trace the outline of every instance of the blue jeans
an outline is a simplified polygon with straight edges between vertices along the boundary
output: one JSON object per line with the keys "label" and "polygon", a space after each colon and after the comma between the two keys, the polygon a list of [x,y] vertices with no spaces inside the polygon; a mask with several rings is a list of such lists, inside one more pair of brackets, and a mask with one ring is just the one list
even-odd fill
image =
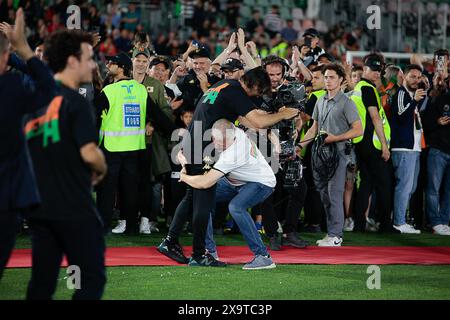
{"label": "blue jeans", "polygon": [[[253,220],[247,210],[262,202],[273,192],[273,188],[267,186],[260,183],[252,182],[247,183],[241,186],[235,186],[229,183],[227,178],[223,177],[217,182],[216,191],[216,202],[229,202],[228,208],[232,217],[238,226],[251,251],[256,255],[268,255],[267,250],[257,230]],[[215,244],[213,238],[213,231],[212,220],[210,216],[206,238],[206,249],[210,252],[215,252]]]}
{"label": "blue jeans", "polygon": [[[428,170],[426,192],[426,207],[431,226],[435,226],[441,224],[448,225],[450,220],[450,154],[446,153],[434,148],[430,148],[427,165]],[[442,185],[443,191],[442,197],[440,197],[440,191]]]}
{"label": "blue jeans", "polygon": [[392,161],[394,169],[396,183],[394,195],[394,225],[402,225],[406,223],[406,213],[410,199],[416,188],[420,167],[420,152],[416,151],[392,151]]}

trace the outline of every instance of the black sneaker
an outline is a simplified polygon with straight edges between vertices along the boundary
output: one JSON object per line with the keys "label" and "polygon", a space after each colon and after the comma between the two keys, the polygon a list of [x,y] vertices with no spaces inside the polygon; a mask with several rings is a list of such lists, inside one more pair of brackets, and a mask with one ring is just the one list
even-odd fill
{"label": "black sneaker", "polygon": [[318,225],[309,225],[303,229],[303,232],[306,233],[320,233],[322,232],[320,226]]}
{"label": "black sneaker", "polygon": [[270,250],[276,251],[280,251],[281,249],[281,238],[279,234],[276,235],[271,237],[269,237],[269,246]]}
{"label": "black sneaker", "polygon": [[179,263],[186,264],[189,262],[188,257],[184,256],[182,247],[177,243],[172,242],[166,239],[164,239],[162,243],[157,247],[157,251],[161,253],[171,259]]}
{"label": "black sneaker", "polygon": [[308,241],[299,238],[295,232],[290,232],[292,233],[288,233],[285,235],[287,236],[282,238],[282,244],[287,246],[291,246],[297,248],[305,248],[309,245]]}
{"label": "black sneaker", "polygon": [[188,265],[191,266],[199,266],[208,267],[206,266],[215,267],[226,267],[227,265],[226,263],[215,259],[213,256],[208,253],[204,254],[200,259],[194,259],[192,256],[189,260]]}

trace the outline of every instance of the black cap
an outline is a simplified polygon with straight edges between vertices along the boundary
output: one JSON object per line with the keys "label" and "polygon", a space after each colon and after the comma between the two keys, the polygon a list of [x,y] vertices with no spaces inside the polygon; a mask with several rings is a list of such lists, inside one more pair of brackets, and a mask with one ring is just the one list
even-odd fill
{"label": "black cap", "polygon": [[110,61],[117,64],[120,67],[130,70],[132,69],[132,62],[130,58],[127,54],[123,53],[121,53],[115,56],[107,56],[105,57],[107,61]]}
{"label": "black cap", "polygon": [[330,54],[328,53],[325,53],[321,54],[318,58],[319,62],[321,58],[325,58],[329,60],[331,62],[335,62],[335,58]]}
{"label": "black cap", "polygon": [[209,52],[206,48],[202,47],[195,50],[190,53],[189,52],[189,57],[195,59],[195,58],[204,57],[209,59],[210,57]]}
{"label": "black cap", "polygon": [[220,69],[223,70],[232,70],[230,71],[242,70],[244,69],[244,65],[243,64],[240,60],[232,58],[228,58],[221,66]]}
{"label": "black cap", "polygon": [[155,66],[162,63],[163,64],[165,65],[167,69],[172,70],[173,65],[170,59],[166,58],[162,56],[157,56],[150,62],[149,67],[150,68],[153,66]]}
{"label": "black cap", "polygon": [[319,33],[316,29],[312,28],[310,28],[306,30],[305,31],[303,35],[303,37],[308,36],[315,37],[319,37]]}
{"label": "black cap", "polygon": [[364,65],[369,67],[372,71],[382,71],[384,67],[383,62],[381,59],[374,57],[370,57],[365,61]]}

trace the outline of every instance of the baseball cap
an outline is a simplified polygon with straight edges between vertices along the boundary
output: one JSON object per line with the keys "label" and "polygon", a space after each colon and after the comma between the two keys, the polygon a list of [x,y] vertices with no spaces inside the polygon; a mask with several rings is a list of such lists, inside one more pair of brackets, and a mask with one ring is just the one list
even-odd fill
{"label": "baseball cap", "polygon": [[149,67],[150,68],[153,66],[155,66],[161,63],[165,65],[167,69],[172,70],[173,66],[172,62],[168,58],[161,56],[157,56],[150,62]]}
{"label": "baseball cap", "polygon": [[197,58],[201,57],[210,58],[209,52],[206,48],[202,47],[195,50],[190,53],[189,52],[189,57],[194,59]]}
{"label": "baseball cap", "polygon": [[315,37],[319,37],[319,33],[316,29],[312,28],[309,28],[304,32],[303,37],[308,36]]}
{"label": "baseball cap", "polygon": [[244,67],[241,61],[237,59],[232,58],[228,58],[221,66],[220,69],[223,70],[232,70],[230,71],[243,70],[244,68]]}
{"label": "baseball cap", "polygon": [[318,60],[322,59],[320,58],[325,58],[329,60],[331,62],[335,62],[335,58],[330,54],[328,53],[324,53],[320,55],[319,54]]}
{"label": "baseball cap", "polygon": [[107,56],[105,57],[107,61],[110,61],[117,64],[120,67],[130,70],[132,69],[132,62],[130,58],[127,54],[123,53],[120,53],[120,54],[113,56]]}
{"label": "baseball cap", "polygon": [[134,58],[141,54],[149,58],[151,55],[150,51],[146,48],[135,48],[132,53],[132,58]]}
{"label": "baseball cap", "polygon": [[382,60],[376,57],[370,57],[365,61],[364,65],[369,67],[372,71],[377,71],[381,72],[382,71],[384,66]]}

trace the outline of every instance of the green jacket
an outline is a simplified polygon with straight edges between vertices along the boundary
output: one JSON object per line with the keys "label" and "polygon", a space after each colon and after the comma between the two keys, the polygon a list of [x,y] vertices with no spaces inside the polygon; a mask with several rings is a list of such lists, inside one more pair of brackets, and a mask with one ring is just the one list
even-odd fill
{"label": "green jacket", "polygon": [[[146,142],[152,144],[151,170],[152,174],[151,180],[154,181],[156,176],[172,171],[171,168],[169,154],[169,149],[170,137],[165,137],[155,130],[151,138],[151,141]],[[165,89],[161,82],[151,77],[146,76],[142,83],[147,89],[148,94],[157,107],[158,107],[169,117],[174,120],[174,116],[165,96]]]}

